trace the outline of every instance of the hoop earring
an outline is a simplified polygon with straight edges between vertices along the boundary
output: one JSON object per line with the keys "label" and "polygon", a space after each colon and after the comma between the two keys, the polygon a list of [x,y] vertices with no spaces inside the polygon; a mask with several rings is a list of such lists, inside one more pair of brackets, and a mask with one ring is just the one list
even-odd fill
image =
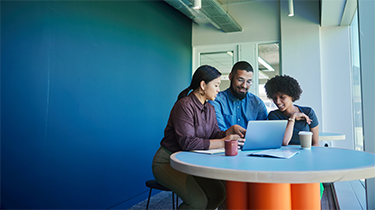
{"label": "hoop earring", "polygon": [[203,96],[206,94],[206,93],[205,89],[203,93],[199,91],[200,95]]}

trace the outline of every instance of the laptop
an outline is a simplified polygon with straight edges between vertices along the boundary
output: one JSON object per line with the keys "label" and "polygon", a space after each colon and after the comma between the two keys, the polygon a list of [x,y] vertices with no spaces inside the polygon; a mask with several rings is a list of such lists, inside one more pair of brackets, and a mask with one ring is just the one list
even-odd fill
{"label": "laptop", "polygon": [[255,121],[250,121],[248,122],[244,145],[242,146],[242,150],[252,150],[269,149],[273,149],[280,148],[282,145],[283,139],[288,121],[286,120],[259,120]]}

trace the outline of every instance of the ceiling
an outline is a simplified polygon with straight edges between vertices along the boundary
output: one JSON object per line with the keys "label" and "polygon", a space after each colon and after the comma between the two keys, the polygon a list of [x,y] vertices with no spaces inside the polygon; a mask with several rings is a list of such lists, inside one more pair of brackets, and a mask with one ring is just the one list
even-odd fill
{"label": "ceiling", "polygon": [[217,0],[219,3],[223,5],[226,4],[240,3],[243,2],[256,1],[254,0]]}
{"label": "ceiling", "polygon": [[[354,12],[357,7],[357,0],[310,0],[313,1],[320,1],[320,15],[321,13],[320,22],[321,26],[342,26],[349,25],[353,16]],[[199,18],[202,16],[206,16],[207,13],[203,14],[197,13],[199,14],[188,14],[181,9],[189,10],[190,13],[196,10],[191,10],[194,0],[164,0],[173,6],[178,10],[186,15],[197,23],[199,24],[202,20],[205,24],[207,20],[210,22],[209,18]],[[202,0],[202,9],[208,6],[217,4],[219,8],[225,11],[228,11],[228,5],[232,4],[248,2],[255,1],[263,1],[261,0]],[[206,2],[209,2],[210,5],[207,5]],[[279,1],[277,0],[270,0],[273,1]],[[236,22],[234,19],[231,21]]]}
{"label": "ceiling", "polygon": [[[191,9],[194,1],[195,0],[164,0],[191,19],[199,25],[201,24],[205,25],[208,21],[218,29],[226,33],[242,31],[242,28],[228,12],[228,5],[232,4],[256,1],[262,1],[260,0],[202,0],[202,9],[198,10]],[[355,0],[311,0],[314,1],[320,1],[320,22],[321,26],[338,26],[349,25],[356,9],[357,5]],[[260,57],[273,67],[277,72],[279,69],[279,44],[268,44],[266,45],[259,45],[258,52]],[[259,69],[266,74],[275,74],[267,70],[265,66],[259,63]],[[216,65],[220,65],[225,62],[219,59]],[[215,57],[210,56],[211,61],[220,57]]]}

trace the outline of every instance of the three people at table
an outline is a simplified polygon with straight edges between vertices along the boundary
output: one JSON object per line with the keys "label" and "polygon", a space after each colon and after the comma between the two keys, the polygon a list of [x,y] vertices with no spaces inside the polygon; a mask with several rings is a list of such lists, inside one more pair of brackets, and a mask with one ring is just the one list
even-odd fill
{"label": "three people at table", "polygon": [[155,179],[161,184],[175,192],[183,201],[178,209],[216,209],[225,199],[225,187],[222,181],[193,176],[177,171],[170,166],[170,155],[178,151],[203,150],[219,148],[224,148],[224,140],[237,140],[243,143],[248,120],[289,120],[283,141],[283,145],[294,144],[299,144],[298,131],[307,130],[313,132],[313,146],[318,146],[319,127],[317,118],[312,108],[295,105],[292,103],[299,99],[302,91],[298,83],[294,78],[287,76],[276,76],[268,81],[265,85],[267,96],[273,100],[278,109],[269,113],[267,118],[267,110],[262,100],[248,91],[252,83],[253,70],[250,64],[242,60],[234,65],[229,76],[231,83],[227,90],[220,92],[219,86],[221,82],[221,73],[213,67],[206,65],[199,67],[194,74],[190,86],[181,92],[171,111],[167,125],[165,129],[163,138],[153,160],[152,169]]}
{"label": "three people at table", "polygon": [[253,82],[253,68],[248,62],[244,61],[239,61],[233,66],[230,74],[229,75],[230,83],[230,87],[224,91],[219,93],[214,101],[209,101],[215,108],[216,115],[218,123],[220,129],[225,130],[234,125],[237,124],[246,129],[248,121],[253,120],[266,120],[268,113],[266,107],[264,103],[260,98],[253,94],[248,91]]}
{"label": "three people at table", "polygon": [[312,138],[312,146],[319,146],[319,126],[318,119],[314,111],[311,107],[306,107],[297,105],[292,103],[299,99],[302,92],[302,90],[297,80],[291,77],[286,75],[276,76],[267,81],[265,85],[266,94],[268,98],[272,99],[275,104],[278,108],[278,110],[271,111],[268,116],[268,120],[288,120],[287,126],[283,141],[283,146],[290,145],[300,145],[299,136],[299,131],[309,131],[313,133]]}
{"label": "three people at table", "polygon": [[161,141],[161,146],[156,153],[153,160],[152,169],[155,178],[159,183],[175,192],[183,201],[178,209],[216,209],[225,199],[225,187],[222,181],[193,176],[177,171],[170,166],[170,155],[176,151],[202,150],[220,148],[224,148],[224,140],[237,140],[243,143],[246,130],[238,125],[230,126],[227,130],[223,131],[218,127],[214,107],[206,101],[209,100],[214,100],[220,90],[219,86],[221,82],[221,73],[213,67],[205,65],[198,68],[193,76],[190,86],[184,90],[179,94],[178,99],[171,110],[168,122],[164,132],[164,137]]}

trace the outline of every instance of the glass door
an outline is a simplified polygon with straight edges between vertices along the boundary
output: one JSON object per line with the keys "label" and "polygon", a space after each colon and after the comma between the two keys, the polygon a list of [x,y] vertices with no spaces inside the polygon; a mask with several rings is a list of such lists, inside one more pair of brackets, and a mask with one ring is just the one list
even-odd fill
{"label": "glass door", "polygon": [[361,84],[360,66],[359,57],[359,42],[358,33],[359,35],[358,26],[358,18],[356,13],[354,17],[350,27],[351,37],[351,54],[352,64],[351,71],[352,85],[353,111],[353,119],[355,138],[355,145],[354,146],[355,150],[363,151],[363,134],[362,117]]}
{"label": "glass door", "polygon": [[258,44],[258,69],[259,83],[258,85],[259,95],[258,95],[264,102],[268,111],[269,112],[278,108],[275,105],[272,100],[267,98],[264,86],[267,81],[276,75],[280,75],[280,69],[279,42],[274,42],[276,43]]}
{"label": "glass door", "polygon": [[264,86],[267,81],[274,76],[280,74],[280,63],[279,42],[262,43],[244,43],[237,45],[226,45],[204,46],[198,46],[193,48],[193,73],[200,65],[210,65],[218,69],[222,74],[222,81],[220,86],[220,90],[226,90],[230,85],[229,75],[233,66],[237,61],[241,60],[249,62],[252,66],[254,71],[253,81],[253,85],[251,86],[249,91],[258,96],[264,101],[267,107],[268,111],[276,109],[276,107],[271,100],[266,97]]}
{"label": "glass door", "polygon": [[229,77],[232,67],[238,60],[238,49],[237,45],[224,45],[220,46],[209,46],[193,48],[195,52],[194,55],[196,65],[193,64],[193,73],[199,66],[204,65],[209,65],[214,67],[222,73],[220,89],[222,91],[228,88],[230,84]]}
{"label": "glass door", "polygon": [[200,56],[200,64],[203,65],[209,65],[214,67],[218,69],[222,74],[222,80],[220,86],[220,90],[222,91],[228,88],[230,84],[229,78],[229,74],[233,65],[234,65],[234,56],[233,58],[234,52],[232,51],[226,51],[222,52],[215,52],[201,53]]}

